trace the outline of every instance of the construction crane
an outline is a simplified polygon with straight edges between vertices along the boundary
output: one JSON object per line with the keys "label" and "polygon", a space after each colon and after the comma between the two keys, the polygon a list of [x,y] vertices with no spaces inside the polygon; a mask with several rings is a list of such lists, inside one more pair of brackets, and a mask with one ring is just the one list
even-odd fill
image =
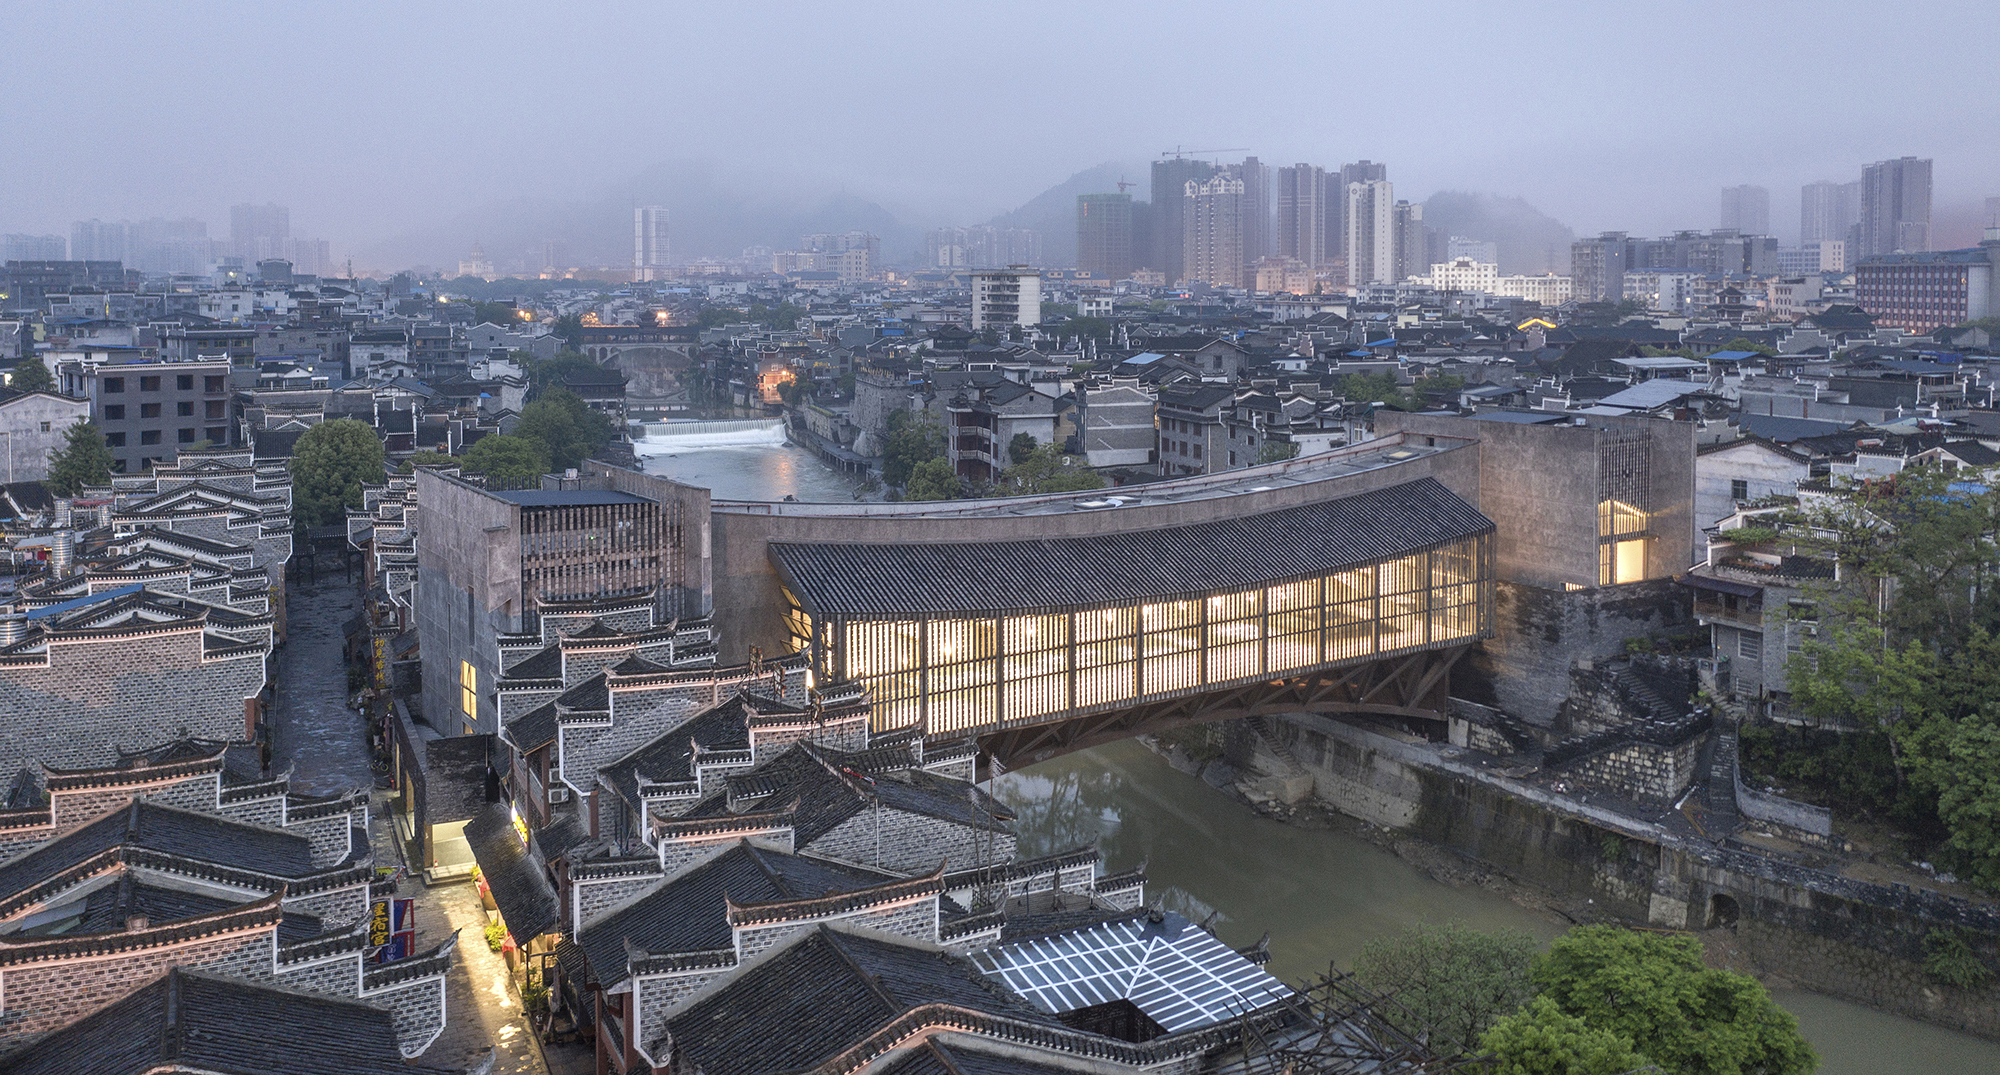
{"label": "construction crane", "polygon": [[1138,186],[1136,183],[1126,181],[1121,173],[1121,177],[1116,183],[1119,193],[1123,194],[1130,188]]}
{"label": "construction crane", "polygon": [[1162,151],[1160,155],[1163,159],[1170,156],[1176,159],[1180,159],[1188,155],[1198,156],[1234,152],[1248,152],[1248,147],[1239,147],[1216,149],[1208,149],[1186,150],[1176,145],[1173,149]]}

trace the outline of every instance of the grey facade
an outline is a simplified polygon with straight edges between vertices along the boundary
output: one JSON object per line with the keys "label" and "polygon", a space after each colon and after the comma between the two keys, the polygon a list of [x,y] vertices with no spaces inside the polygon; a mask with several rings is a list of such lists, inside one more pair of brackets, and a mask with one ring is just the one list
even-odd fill
{"label": "grey facade", "polygon": [[9,397],[0,402],[0,449],[6,459],[5,482],[35,481],[47,478],[49,457],[64,445],[66,432],[71,425],[90,418],[89,401],[45,392],[34,392]]}
{"label": "grey facade", "polygon": [[646,599],[655,603],[661,621],[707,613],[708,492],[639,473],[585,463],[595,474],[566,488],[515,492],[493,491],[424,468],[417,472],[417,496],[427,518],[454,520],[453,527],[428,527],[419,543],[416,613],[423,663],[423,717],[435,729],[466,734],[491,734],[500,731],[494,688],[499,677],[499,637],[539,631],[540,618],[568,607],[615,599]]}
{"label": "grey facade", "polygon": [[238,438],[232,412],[229,360],[168,361],[139,358],[127,361],[67,362],[57,372],[63,394],[89,400],[91,417],[102,429],[119,473],[141,473],[157,463],[172,462],[180,451],[204,441],[217,448],[236,445]]}

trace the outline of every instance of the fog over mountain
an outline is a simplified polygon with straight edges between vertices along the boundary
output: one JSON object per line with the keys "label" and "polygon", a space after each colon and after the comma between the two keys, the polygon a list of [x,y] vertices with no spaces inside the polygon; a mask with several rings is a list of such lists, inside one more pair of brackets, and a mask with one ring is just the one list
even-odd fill
{"label": "fog over mountain", "polygon": [[[1467,190],[1523,200],[1583,235],[1611,228],[1643,234],[1716,226],[1720,188],[1749,182],[1770,188],[1774,231],[1793,236],[1800,183],[1856,177],[1868,162],[1905,155],[1934,158],[1939,242],[1975,239],[1984,197],[2000,194],[2000,81],[1989,77],[2000,34],[1990,1],[1938,0],[1895,10],[1857,0],[1800,5],[1498,5],[1442,0],[1400,6],[1284,5],[1248,9],[1127,3],[958,6],[887,0],[860,6],[717,5],[663,0],[401,4],[169,6],[81,0],[18,0],[7,7],[13,50],[0,72],[1,233],[68,234],[74,221],[193,217],[226,236],[232,204],[276,202],[290,207],[293,234],[327,237],[336,261],[445,263],[478,241],[501,263],[559,239],[575,261],[626,262],[631,204],[640,200],[670,207],[677,250],[733,256],[749,245],[790,246],[801,232],[866,226],[882,235],[887,260],[905,261],[928,228],[1001,219],[1043,228],[1051,252],[1067,249],[1068,182],[1112,190],[1119,174],[1144,186],[1146,162],[1177,145],[1205,158],[1255,155],[1270,165],[1387,161],[1400,198]],[[1797,90],[1769,107],[1744,106],[1780,82]],[[1647,67],[1595,61],[1638,50],[1658,60]]]}

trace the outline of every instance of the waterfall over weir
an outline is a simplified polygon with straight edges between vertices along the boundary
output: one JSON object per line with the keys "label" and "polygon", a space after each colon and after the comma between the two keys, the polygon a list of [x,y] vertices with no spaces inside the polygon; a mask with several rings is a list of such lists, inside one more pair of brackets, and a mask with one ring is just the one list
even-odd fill
{"label": "waterfall over weir", "polygon": [[785,445],[787,437],[782,418],[762,419],[706,420],[644,423],[643,436],[633,443],[637,455],[654,455],[724,447],[768,447]]}

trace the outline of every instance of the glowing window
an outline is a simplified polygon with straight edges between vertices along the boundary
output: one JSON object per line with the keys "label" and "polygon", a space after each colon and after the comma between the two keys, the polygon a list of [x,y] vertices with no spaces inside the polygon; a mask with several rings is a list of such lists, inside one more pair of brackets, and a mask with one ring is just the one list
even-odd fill
{"label": "glowing window", "polygon": [[476,723],[477,713],[477,671],[469,662],[462,661],[460,679],[462,712],[469,723]]}

